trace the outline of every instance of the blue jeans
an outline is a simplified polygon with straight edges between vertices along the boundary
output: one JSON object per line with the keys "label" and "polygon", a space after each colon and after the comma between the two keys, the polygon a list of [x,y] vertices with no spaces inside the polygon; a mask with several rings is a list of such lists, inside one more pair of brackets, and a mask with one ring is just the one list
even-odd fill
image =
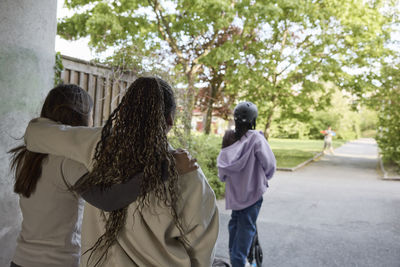
{"label": "blue jeans", "polygon": [[229,235],[229,246],[230,258],[232,267],[241,267],[245,266],[247,256],[249,252],[254,236],[256,232],[256,222],[263,200],[262,196],[257,202],[250,206],[244,209],[240,210],[232,210],[231,218],[228,225]]}

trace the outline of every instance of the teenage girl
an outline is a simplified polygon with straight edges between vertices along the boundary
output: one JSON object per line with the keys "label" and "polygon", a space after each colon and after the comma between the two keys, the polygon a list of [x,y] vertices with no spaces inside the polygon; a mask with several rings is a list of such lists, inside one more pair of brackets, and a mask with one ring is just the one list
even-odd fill
{"label": "teenage girl", "polygon": [[[20,206],[23,218],[21,229],[17,242],[17,247],[11,266],[24,266],[28,267],[43,266],[79,266],[81,225],[83,207],[83,200],[75,194],[70,191],[71,186],[75,184],[87,171],[86,167],[76,162],[62,157],[30,152],[23,145],[10,150],[13,155],[11,166],[15,171],[15,179],[14,192],[20,195]],[[47,96],[41,111],[41,117],[50,119],[74,126],[88,126],[93,102],[88,93],[76,85],[61,85],[51,90]]]}
{"label": "teenage girl", "polygon": [[[173,125],[176,104],[171,86],[161,79],[152,77],[143,77],[137,79],[128,89],[120,104],[107,121],[100,136],[78,128],[71,128],[45,121],[31,123],[27,130],[25,137],[29,149],[39,152],[74,155],[92,168],[88,176],[73,188],[81,192],[94,184],[107,188],[114,184],[123,182],[139,171],[143,171],[140,187],[140,197],[127,208],[105,214],[90,205],[86,205],[83,226],[83,245],[88,251],[82,260],[83,265],[96,266],[210,266],[213,260],[215,243],[218,235],[218,212],[214,193],[200,169],[183,175],[178,175],[177,168],[166,135]],[[90,147],[86,147],[85,142],[93,139],[98,143],[95,151]],[[164,175],[169,178],[165,183]]]}
{"label": "teenage girl", "polygon": [[[23,217],[21,231],[17,241],[17,248],[11,265],[28,267],[43,266],[79,266],[81,238],[81,227],[83,207],[83,202],[82,198],[70,190],[78,180],[88,172],[87,168],[82,164],[64,157],[31,152],[27,150],[25,146],[20,146],[11,150],[13,157],[11,166],[15,171],[15,180],[14,191],[20,195],[20,205]],[[41,111],[41,119],[46,118],[72,126],[88,126],[90,120],[93,103],[89,94],[77,85],[60,85],[49,92]],[[121,184],[114,185],[107,190],[103,190],[98,186],[92,186],[86,190],[81,192],[81,196],[87,201],[99,208],[110,211],[125,207],[137,198],[140,192],[140,179],[143,174],[135,174],[133,178]],[[183,171],[190,171],[193,169],[187,169],[189,161],[181,156],[178,160]]]}
{"label": "teenage girl", "polygon": [[268,186],[268,181],[274,174],[276,167],[276,160],[263,134],[255,130],[256,120],[258,113],[257,107],[252,102],[241,102],[235,107],[234,111],[235,131],[230,130],[226,132],[223,138],[222,148],[217,159],[218,173],[220,180],[226,183],[226,209],[231,209],[232,212],[228,227],[229,233],[229,250],[231,263],[233,267],[241,267],[245,266],[248,253],[254,236],[256,232],[256,222],[263,199],[262,197]]}

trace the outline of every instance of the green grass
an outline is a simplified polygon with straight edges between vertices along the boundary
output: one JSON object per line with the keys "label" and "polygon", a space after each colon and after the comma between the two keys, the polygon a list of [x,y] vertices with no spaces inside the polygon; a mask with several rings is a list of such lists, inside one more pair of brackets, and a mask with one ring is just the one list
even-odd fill
{"label": "green grass", "polygon": [[[323,147],[323,140],[310,140],[288,139],[270,139],[269,142],[277,160],[277,167],[286,168],[292,168],[309,159],[313,157],[318,153],[322,151]],[[345,140],[333,140],[333,147],[336,148],[340,146],[346,142]]]}
{"label": "green grass", "polygon": [[367,130],[361,133],[361,137],[366,138],[375,138],[377,133],[376,134],[376,130]]}

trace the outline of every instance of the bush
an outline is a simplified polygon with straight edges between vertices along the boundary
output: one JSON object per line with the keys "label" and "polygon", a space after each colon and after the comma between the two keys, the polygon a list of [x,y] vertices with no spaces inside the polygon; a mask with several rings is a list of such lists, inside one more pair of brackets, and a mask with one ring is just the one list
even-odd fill
{"label": "bush", "polygon": [[379,116],[379,129],[377,135],[377,141],[380,148],[381,153],[385,162],[397,164],[400,167],[400,137],[399,133],[400,129],[400,112],[398,111],[400,106],[400,97],[393,95],[391,99],[389,99],[382,103],[381,110]]}
{"label": "bush", "polygon": [[220,151],[222,142],[222,138],[218,136],[212,135],[208,135],[201,134],[192,136],[191,151],[192,155],[197,158],[198,162],[202,169],[215,193],[217,198],[219,199],[224,197],[225,189],[225,184],[221,182],[218,177],[217,160],[218,155]]}
{"label": "bush", "polygon": [[326,106],[324,110],[317,110],[312,112],[311,117],[308,121],[301,121],[296,118],[292,118],[281,120],[278,114],[271,126],[270,138],[299,139],[311,139],[320,140],[324,137],[319,131],[324,130],[329,126],[336,132],[336,139],[350,140],[359,138],[364,131],[369,136],[373,136],[373,132],[370,130],[376,130],[377,120],[377,115],[376,111],[370,110],[365,107],[358,107],[357,110],[353,109],[351,100],[339,91],[337,91],[332,96],[332,106]]}
{"label": "bush", "polygon": [[395,164],[400,167],[400,123],[400,77],[398,74],[398,66],[395,67],[386,65],[382,69],[382,86],[375,97],[374,101],[372,103],[376,106],[380,106],[378,113],[378,131],[376,137],[384,162]]}
{"label": "bush", "polygon": [[[196,158],[204,173],[207,178],[210,185],[213,189],[218,200],[224,197],[225,189],[225,184],[221,182],[218,177],[217,160],[218,155],[220,151],[222,142],[222,138],[218,136],[214,135],[209,135],[199,134],[193,133],[191,137],[191,141],[189,150],[192,156]],[[170,136],[169,139],[171,144],[175,147],[183,147],[179,140],[176,136]]]}

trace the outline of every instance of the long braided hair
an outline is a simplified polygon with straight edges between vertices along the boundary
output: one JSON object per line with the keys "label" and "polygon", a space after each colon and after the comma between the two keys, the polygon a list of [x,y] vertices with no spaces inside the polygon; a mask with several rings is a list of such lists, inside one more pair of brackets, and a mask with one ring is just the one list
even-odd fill
{"label": "long braided hair", "polygon": [[[150,77],[140,77],[128,89],[120,104],[111,114],[102,131],[101,139],[97,145],[95,155],[95,164],[93,170],[86,178],[80,179],[79,183],[75,185],[74,189],[81,193],[93,185],[99,185],[105,190],[114,184],[123,183],[132,178],[139,172],[143,172],[143,177],[141,183],[141,194],[137,201],[139,210],[149,203],[149,192],[171,209],[171,213],[178,228],[183,235],[182,225],[176,211],[176,204],[179,196],[178,187],[178,175],[173,156],[169,150],[169,145],[167,141],[167,117],[174,114],[176,105],[172,89],[169,84],[160,78]],[[105,248],[104,253],[96,264],[106,255],[108,248],[116,241],[119,231],[125,226],[127,207],[110,213],[106,219],[105,232],[97,241],[95,245],[86,252],[91,251],[90,258],[95,250],[99,248]],[[163,177],[167,175],[168,183]]]}

